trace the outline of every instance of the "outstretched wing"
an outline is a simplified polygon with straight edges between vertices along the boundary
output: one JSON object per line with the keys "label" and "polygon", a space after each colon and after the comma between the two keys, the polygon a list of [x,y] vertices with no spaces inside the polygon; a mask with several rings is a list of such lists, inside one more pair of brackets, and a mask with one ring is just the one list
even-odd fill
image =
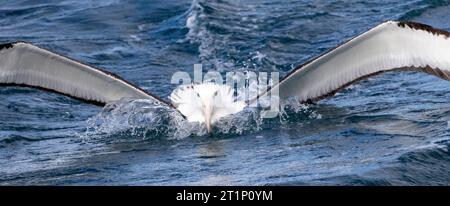
{"label": "outstretched wing", "polygon": [[273,87],[279,89],[279,95],[281,99],[289,97],[296,97],[302,102],[307,102],[316,101],[334,94],[343,88],[357,81],[386,71],[406,69],[422,71],[450,81],[450,33],[446,31],[440,30],[427,25],[411,22],[400,22],[390,21],[381,24],[326,53],[298,67]]}
{"label": "outstretched wing", "polygon": [[92,103],[99,105],[103,105],[109,102],[119,100],[124,98],[151,99],[166,103],[159,98],[150,94],[117,76],[113,74],[87,65],[58,54],[49,51],[25,42],[17,42],[0,45],[0,85],[12,85],[34,87],[63,94]]}

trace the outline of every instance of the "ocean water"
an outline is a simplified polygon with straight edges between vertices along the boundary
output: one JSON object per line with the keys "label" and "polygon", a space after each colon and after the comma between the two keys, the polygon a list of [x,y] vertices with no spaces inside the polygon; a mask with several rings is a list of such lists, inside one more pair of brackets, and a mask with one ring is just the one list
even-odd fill
{"label": "ocean water", "polygon": [[[214,135],[206,135],[204,126],[188,123],[180,116],[169,109],[144,100],[128,100],[114,103],[103,108],[86,104],[70,98],[29,88],[0,87],[0,185],[450,185],[450,83],[424,73],[404,72],[383,74],[358,83],[330,98],[313,105],[291,104],[282,115],[274,119],[262,121],[255,110],[248,110],[225,119],[215,126]],[[4,0],[0,6],[0,42],[24,40],[115,73],[156,95],[166,98],[177,85],[170,84],[170,76],[177,71],[192,72],[193,64],[201,63],[205,70],[230,71],[279,71],[282,76],[288,73],[293,67],[386,20],[405,20],[421,22],[450,31],[450,2],[433,0],[398,1],[246,0],[154,0],[150,1],[112,0],[97,1],[83,0],[44,1],[18,0]]]}

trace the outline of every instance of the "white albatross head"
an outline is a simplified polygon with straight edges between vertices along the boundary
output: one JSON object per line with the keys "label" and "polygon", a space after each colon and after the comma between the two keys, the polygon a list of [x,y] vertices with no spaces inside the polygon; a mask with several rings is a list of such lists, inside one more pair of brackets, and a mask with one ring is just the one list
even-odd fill
{"label": "white albatross head", "polygon": [[230,86],[211,83],[199,84],[181,85],[172,92],[169,98],[180,113],[184,115],[189,122],[196,122],[205,123],[209,134],[211,131],[211,125],[221,118],[242,111],[246,105],[244,101],[235,101],[233,89]]}

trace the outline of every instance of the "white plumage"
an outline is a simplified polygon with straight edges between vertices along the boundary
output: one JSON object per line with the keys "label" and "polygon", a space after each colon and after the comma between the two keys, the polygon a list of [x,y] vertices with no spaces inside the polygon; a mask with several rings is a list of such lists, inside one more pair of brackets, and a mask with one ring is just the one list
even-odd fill
{"label": "white plumage", "polygon": [[182,85],[175,89],[169,97],[175,107],[191,122],[206,122],[209,132],[211,128],[211,124],[213,124],[221,118],[242,111],[246,105],[245,102],[240,101],[236,101],[233,90],[230,86],[211,83],[206,83],[202,84]]}
{"label": "white plumage", "polygon": [[429,26],[412,22],[401,22],[389,21],[375,27],[313,60],[296,68],[293,72],[282,80],[273,88],[278,88],[281,99],[296,96],[300,102],[316,101],[332,95],[341,89],[350,84],[362,79],[382,72],[395,70],[406,69],[426,72],[450,81],[450,33],[442,30],[435,29]]}
{"label": "white plumage", "polygon": [[17,42],[2,45],[0,51],[0,84],[8,84],[22,86],[36,87],[60,93],[101,105],[124,98],[154,99],[160,101],[160,99],[129,83],[115,75],[90,66],[38,47],[25,42]]}

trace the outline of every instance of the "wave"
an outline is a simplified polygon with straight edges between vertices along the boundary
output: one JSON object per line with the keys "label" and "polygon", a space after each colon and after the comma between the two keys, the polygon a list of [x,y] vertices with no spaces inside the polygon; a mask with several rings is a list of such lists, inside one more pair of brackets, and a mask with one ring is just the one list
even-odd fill
{"label": "wave", "polygon": [[29,138],[24,136],[12,134],[13,135],[9,135],[6,137],[4,137],[0,139],[0,148],[4,147],[5,145],[20,141],[27,141],[25,142],[34,141],[40,141],[37,139]]}
{"label": "wave", "polygon": [[[345,175],[319,179],[309,182],[309,184],[318,185],[372,185],[376,186],[399,185],[448,185],[448,179],[450,178],[447,167],[448,169],[450,166],[450,154],[449,152],[450,142],[447,140],[440,142],[436,142],[436,145],[428,147],[430,148],[419,149],[403,154],[390,164],[378,169],[373,170],[362,174]],[[299,184],[298,182],[288,182],[283,185],[290,185]]]}
{"label": "wave", "polygon": [[241,70],[254,70],[260,67],[271,67],[275,64],[273,59],[268,55],[258,50],[258,45],[251,45],[247,39],[256,37],[257,33],[255,33],[259,28],[260,20],[256,15],[258,15],[253,7],[239,2],[233,2],[194,0],[191,5],[186,15],[186,19],[185,26],[188,30],[186,37],[183,41],[186,41],[198,48],[198,57],[203,66],[208,70],[212,69],[221,72]]}
{"label": "wave", "polygon": [[424,1],[419,1],[414,4],[414,8],[410,10],[404,14],[399,17],[399,20],[406,21],[414,19],[421,16],[423,14],[427,11],[431,9],[434,9],[439,7],[448,6],[450,5],[450,1],[446,0],[437,0],[439,1],[433,0],[426,0]]}
{"label": "wave", "polygon": [[194,0],[192,3],[186,18],[186,28],[188,28],[188,32],[186,38],[190,43],[198,46],[199,58],[200,62],[202,62],[203,66],[207,67],[208,69],[215,68],[234,67],[234,63],[230,62],[225,62],[217,57],[217,53],[219,53],[218,48],[223,47],[226,42],[218,36],[214,36],[216,35],[207,28],[207,16],[205,13],[205,9],[203,5],[204,2],[198,0]]}
{"label": "wave", "polygon": [[9,134],[4,137],[0,137],[0,148],[4,148],[8,146],[8,145],[17,144],[27,143],[32,142],[36,142],[45,140],[56,139],[65,138],[63,137],[58,136],[54,137],[30,137],[21,135],[13,134]]}

